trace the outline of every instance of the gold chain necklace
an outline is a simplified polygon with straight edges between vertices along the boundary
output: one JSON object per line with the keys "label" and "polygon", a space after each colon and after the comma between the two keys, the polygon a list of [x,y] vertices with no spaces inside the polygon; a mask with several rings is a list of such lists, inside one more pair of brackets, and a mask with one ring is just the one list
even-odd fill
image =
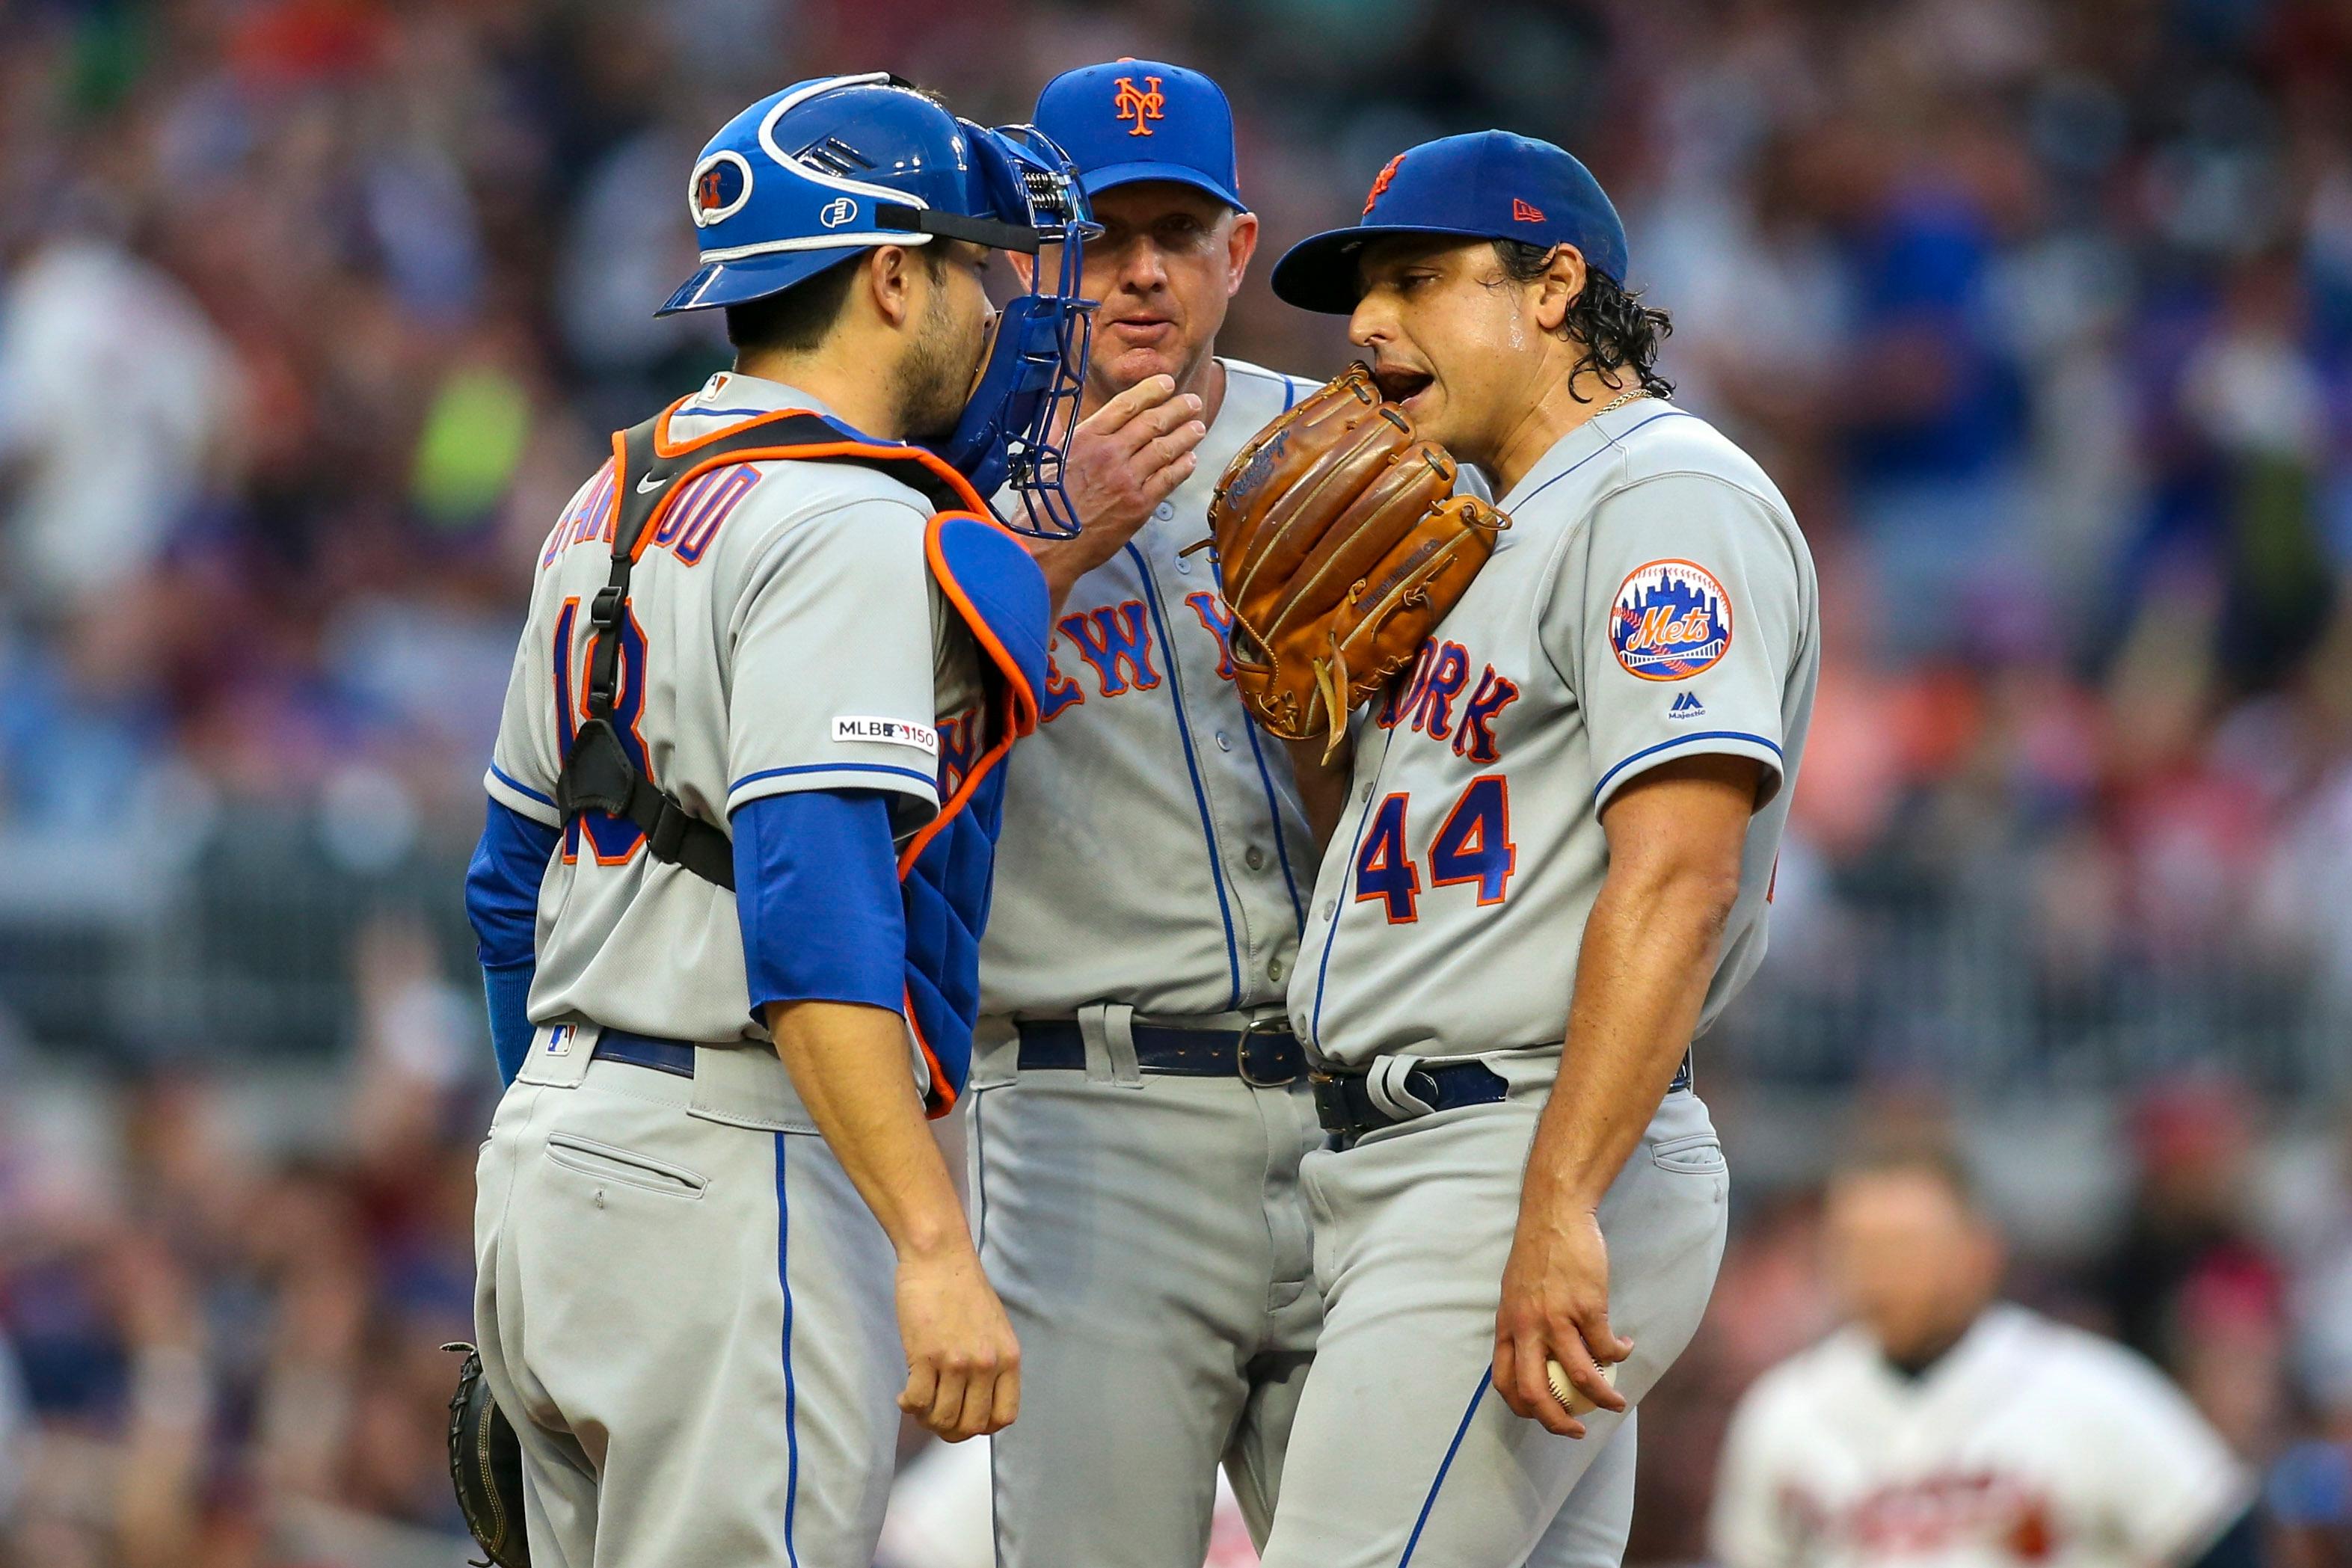
{"label": "gold chain necklace", "polygon": [[1622,393],[1598,410],[1594,417],[1610,413],[1630,402],[1652,395],[1646,389],[1636,388]]}

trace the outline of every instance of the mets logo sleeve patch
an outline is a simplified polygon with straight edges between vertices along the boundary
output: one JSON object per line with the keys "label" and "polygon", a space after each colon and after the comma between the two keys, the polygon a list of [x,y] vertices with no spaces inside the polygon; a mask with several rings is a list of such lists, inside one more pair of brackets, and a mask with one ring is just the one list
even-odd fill
{"label": "mets logo sleeve patch", "polygon": [[1608,636],[1618,663],[1630,674],[1645,680],[1667,682],[1685,680],[1715,666],[1728,652],[1733,633],[1733,612],[1729,595],[1719,580],[1705,568],[1688,560],[1669,559],[1647,562],[1626,576],[1616,592]]}

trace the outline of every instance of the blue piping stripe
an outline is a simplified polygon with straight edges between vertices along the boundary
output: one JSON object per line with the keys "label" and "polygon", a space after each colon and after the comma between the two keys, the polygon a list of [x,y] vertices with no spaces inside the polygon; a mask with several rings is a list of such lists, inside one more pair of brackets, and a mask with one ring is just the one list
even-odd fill
{"label": "blue piping stripe", "polygon": [[674,417],[758,417],[779,413],[785,404],[773,408],[681,408]]}
{"label": "blue piping stripe", "polygon": [[792,1568],[799,1568],[795,1537],[799,1453],[796,1420],[796,1387],[792,1355],[793,1305],[789,1278],[789,1207],[786,1181],[786,1133],[773,1133],[778,1211],[777,1251],[779,1281],[782,1290],[782,1354],[785,1382],[785,1411],[787,1421],[787,1491],[784,1525],[787,1560]]}
{"label": "blue piping stripe", "polygon": [[1514,503],[1513,510],[1523,508],[1545,490],[1594,459],[1608,452],[1636,432],[1662,419],[1697,417],[1682,411],[1672,409],[1654,413],[1616,436],[1605,438],[1601,446],[1545,482],[1526,497]]}
{"label": "blue piping stripe", "polygon": [[1278,858],[1296,921],[1303,936],[1304,931],[1304,912],[1297,883],[1288,856],[1279,799],[1265,761],[1255,723],[1245,716],[1243,722],[1266,795]]}
{"label": "blue piping stripe", "polygon": [[933,794],[937,794],[938,783],[936,776],[915,769],[872,763],[844,763],[793,766],[761,770],[738,779],[728,787],[730,795],[748,785],[778,777],[829,772],[881,773],[901,776],[919,782]]}
{"label": "blue piping stripe", "polygon": [[972,1151],[972,1169],[971,1183],[975,1209],[973,1223],[975,1250],[984,1249],[987,1207],[985,1190],[986,1154],[982,1113],[984,1092],[972,1088],[970,1092]]}
{"label": "blue piping stripe", "polygon": [[1288,378],[1284,376],[1282,382],[1285,392],[1283,412],[1287,412],[1294,406],[1297,389],[1297,384]]}
{"label": "blue piping stripe", "polygon": [[1148,563],[1131,541],[1123,548],[1134,562],[1146,591],[1147,602],[1168,669],[1168,681],[1177,713],[1177,727],[1209,852],[1209,862],[1224,931],[1232,985],[1227,1009],[1240,1006],[1241,976],[1235,936],[1222,869],[1220,853],[1184,708],[1179,662],[1162,609],[1160,593]]}
{"label": "blue piping stripe", "polygon": [[[1318,967],[1315,1004],[1309,1025],[1310,1043],[1321,1047],[1320,1017],[1330,959],[1339,925],[1353,901],[1343,896],[1335,901],[1336,907],[1326,939],[1326,946]],[[1373,812],[1370,800],[1369,794],[1360,804],[1360,821],[1345,868],[1345,874],[1352,878],[1364,837]],[[1393,741],[1395,732],[1392,728],[1385,732],[1381,764],[1384,766],[1386,752]],[[1377,765],[1373,774],[1377,779]]]}
{"label": "blue piping stripe", "polygon": [[1482,1369],[1477,1385],[1429,1490],[1411,1535],[1396,1568],[1407,1568],[1412,1558],[1435,1501],[1478,1406],[1487,1389],[1492,1369]]}
{"label": "blue piping stripe", "polygon": [[530,789],[509,776],[493,763],[488,766],[488,771],[503,784],[533,800],[551,807],[555,805],[551,797]]}
{"label": "blue piping stripe", "polygon": [[1745,732],[1724,730],[1688,733],[1648,747],[1623,758],[1603,774],[1594,789],[1594,800],[1598,800],[1611,779],[1634,762],[1665,750],[1707,740],[1737,740],[1754,744],[1769,749],[1776,759],[1783,758],[1781,747],[1767,737]]}

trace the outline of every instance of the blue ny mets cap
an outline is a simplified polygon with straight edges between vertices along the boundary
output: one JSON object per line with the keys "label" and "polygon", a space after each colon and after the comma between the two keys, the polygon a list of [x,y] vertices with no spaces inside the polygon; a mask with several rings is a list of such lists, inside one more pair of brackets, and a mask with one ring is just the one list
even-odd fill
{"label": "blue ny mets cap", "polygon": [[1128,58],[1067,71],[1050,81],[1039,95],[1034,116],[1035,126],[1069,153],[1088,196],[1117,186],[1150,181],[1170,181],[1195,187],[1240,210],[1247,210],[1238,192],[1233,113],[1224,93],[1210,77],[1165,62]]}
{"label": "blue ny mets cap", "polygon": [[1387,235],[1423,235],[1522,241],[1541,247],[1572,244],[1592,268],[1622,286],[1628,268],[1628,245],[1619,214],[1583,162],[1553,143],[1497,130],[1444,138],[1409,149],[1385,164],[1370,188],[1359,225],[1315,235],[1289,248],[1274,268],[1269,281],[1276,297],[1303,309],[1341,315],[1351,313],[1361,293],[1357,259],[1365,243]]}

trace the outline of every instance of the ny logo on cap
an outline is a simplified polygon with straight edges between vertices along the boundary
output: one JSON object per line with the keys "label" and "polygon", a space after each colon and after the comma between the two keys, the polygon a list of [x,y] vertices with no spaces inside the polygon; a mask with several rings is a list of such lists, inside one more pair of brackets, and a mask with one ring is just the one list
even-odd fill
{"label": "ny logo on cap", "polygon": [[1389,188],[1405,155],[1401,153],[1391,159],[1380,172],[1370,188],[1361,215],[1369,215],[1377,201]]}
{"label": "ny logo on cap", "polygon": [[1115,119],[1134,120],[1129,136],[1150,136],[1154,134],[1144,121],[1163,120],[1164,96],[1161,90],[1162,78],[1156,76],[1145,76],[1146,88],[1139,91],[1130,77],[1117,78],[1114,102]]}

